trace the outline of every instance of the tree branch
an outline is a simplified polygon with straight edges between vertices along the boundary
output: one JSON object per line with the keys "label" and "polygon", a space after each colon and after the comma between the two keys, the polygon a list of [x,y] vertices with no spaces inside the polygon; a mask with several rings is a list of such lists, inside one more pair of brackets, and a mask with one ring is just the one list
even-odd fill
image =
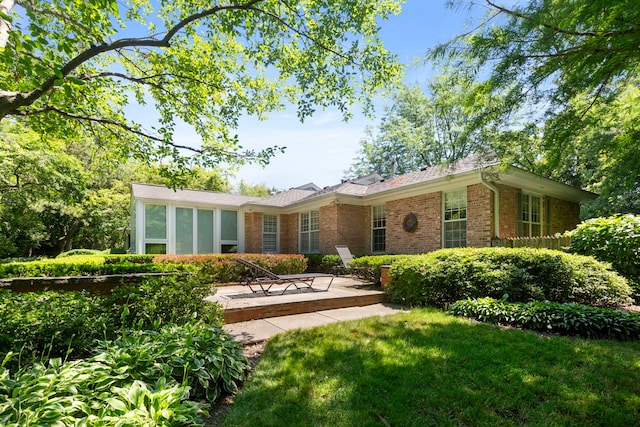
{"label": "tree branch", "polygon": [[47,15],[53,16],[71,25],[76,27],[86,34],[91,34],[91,30],[86,26],[74,20],[62,13],[55,10],[45,9],[41,9],[37,8],[34,4],[27,0],[16,0],[16,4],[17,4],[38,14]]}

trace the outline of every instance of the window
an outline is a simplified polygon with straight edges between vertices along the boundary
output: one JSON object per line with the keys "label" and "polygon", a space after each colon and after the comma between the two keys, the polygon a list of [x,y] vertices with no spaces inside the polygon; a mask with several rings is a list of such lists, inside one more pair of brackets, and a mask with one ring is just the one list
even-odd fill
{"label": "window", "polygon": [[309,211],[311,212],[300,213],[300,240],[299,245],[301,253],[319,253],[319,211]]}
{"label": "window", "polygon": [[384,204],[379,206],[372,206],[372,252],[376,253],[385,252],[386,248],[386,212]]}
{"label": "window", "polygon": [[444,193],[443,210],[443,247],[447,248],[462,247],[466,247],[466,230],[467,208],[466,190],[459,190],[459,191]]}
{"label": "window", "polygon": [[145,208],[144,228],[145,232],[144,237],[145,249],[145,253],[152,254],[162,254],[166,253],[167,235],[167,208],[163,205],[146,204],[144,208]]}
{"label": "window", "polygon": [[197,209],[197,253],[202,254],[207,254],[214,253],[213,232],[213,210],[205,210]]}
{"label": "window", "polygon": [[193,208],[176,208],[175,212],[176,214],[175,228],[176,236],[176,254],[191,254],[194,252],[193,247],[194,242],[193,227]]}
{"label": "window", "polygon": [[262,253],[278,253],[278,215],[263,215],[262,234]]}
{"label": "window", "polygon": [[527,237],[542,236],[542,199],[541,197],[519,192],[518,214],[518,237]]}

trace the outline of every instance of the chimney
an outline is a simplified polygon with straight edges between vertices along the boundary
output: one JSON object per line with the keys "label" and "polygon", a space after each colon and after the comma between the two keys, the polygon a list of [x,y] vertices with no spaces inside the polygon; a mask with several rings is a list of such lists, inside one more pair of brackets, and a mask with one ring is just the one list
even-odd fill
{"label": "chimney", "polygon": [[393,179],[395,178],[396,168],[396,159],[397,158],[393,157],[391,159],[390,171],[390,175],[389,179]]}

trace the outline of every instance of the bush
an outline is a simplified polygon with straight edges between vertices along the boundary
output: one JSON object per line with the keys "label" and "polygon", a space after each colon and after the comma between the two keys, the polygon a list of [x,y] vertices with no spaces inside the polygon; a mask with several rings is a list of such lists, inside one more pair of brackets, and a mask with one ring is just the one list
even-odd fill
{"label": "bush", "polygon": [[218,305],[205,301],[204,297],[215,292],[210,285],[199,279],[197,275],[148,278],[134,286],[121,286],[116,288],[110,297],[92,296],[83,292],[66,292],[16,293],[5,290],[0,291],[0,346],[0,360],[9,352],[20,353],[22,358],[11,363],[31,363],[35,360],[50,357],[72,358],[85,357],[94,339],[114,338],[121,330],[136,327],[152,328],[158,321],[165,323],[172,322],[185,323],[194,319],[204,319],[211,323],[221,324],[221,313]]}
{"label": "bush", "polygon": [[75,249],[65,252],[63,252],[56,256],[56,258],[64,258],[72,256],[81,255],[99,255],[103,252],[99,250],[87,249]]}
{"label": "bush", "polygon": [[538,331],[553,332],[568,335],[577,335],[590,338],[602,338],[624,340],[640,340],[640,315],[634,314],[612,309],[591,307],[579,304],[569,303],[542,302],[538,301],[526,303],[507,303],[506,301],[487,298],[474,300],[463,300],[453,303],[449,309],[452,314],[476,319],[480,321],[513,326]]}
{"label": "bush", "polygon": [[490,248],[445,249],[418,256],[403,256],[393,261],[390,269],[391,283],[388,289],[389,298],[395,302],[413,305],[434,305],[439,306],[462,299],[487,297],[501,298],[507,293],[511,301],[524,302],[538,300],[546,300],[558,302],[572,302],[596,306],[616,306],[630,303],[631,289],[624,278],[610,270],[609,266],[590,257],[569,254],[559,251],[525,248]]}
{"label": "bush", "polygon": [[603,218],[596,218],[585,221],[569,234],[571,238],[570,252],[594,257],[598,260],[611,263],[614,269],[629,280],[631,285],[634,289],[636,295],[640,296],[640,216],[630,214]]}
{"label": "bush", "polygon": [[373,255],[371,256],[365,256],[354,259],[351,264],[352,267],[356,267],[365,268],[371,270],[375,282],[380,283],[380,279],[381,275],[380,267],[384,265],[390,265],[399,260],[407,257],[411,257],[411,255]]}
{"label": "bush", "polygon": [[102,342],[94,351],[96,355],[84,360],[61,363],[61,359],[51,359],[48,364],[36,364],[13,373],[0,366],[0,396],[0,422],[4,425],[150,425],[158,426],[203,425],[200,416],[205,405],[200,402],[206,398],[212,401],[223,391],[236,392],[238,383],[244,380],[249,365],[238,343],[233,341],[220,327],[191,322],[182,326],[168,325],[157,331],[128,331],[119,340]]}
{"label": "bush", "polygon": [[304,272],[307,267],[307,262],[303,255],[269,254],[214,254],[210,255],[159,255],[154,258],[154,262],[159,264],[180,265],[192,265],[201,273],[207,276],[210,282],[222,283],[235,282],[240,281],[243,276],[247,275],[247,271],[245,267],[232,260],[235,258],[242,258],[261,266],[277,274],[295,274]]}

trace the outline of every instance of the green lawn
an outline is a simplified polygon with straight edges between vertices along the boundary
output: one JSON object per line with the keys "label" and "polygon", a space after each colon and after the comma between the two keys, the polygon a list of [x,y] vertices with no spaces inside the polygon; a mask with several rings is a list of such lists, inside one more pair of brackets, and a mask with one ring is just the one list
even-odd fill
{"label": "green lawn", "polygon": [[270,340],[259,364],[235,402],[225,421],[225,426],[361,426],[495,425],[590,425],[631,426],[640,423],[640,343],[539,336],[529,332],[501,329],[495,326],[475,323],[434,310],[422,309],[389,317],[365,319],[279,335]]}

